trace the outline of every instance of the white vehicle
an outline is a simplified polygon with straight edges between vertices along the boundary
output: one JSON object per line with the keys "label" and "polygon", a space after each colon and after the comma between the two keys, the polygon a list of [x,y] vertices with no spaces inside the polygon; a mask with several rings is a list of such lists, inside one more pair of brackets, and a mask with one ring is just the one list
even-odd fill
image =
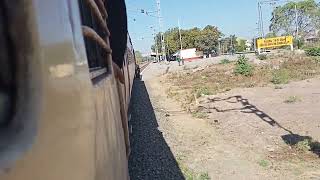
{"label": "white vehicle", "polygon": [[192,48],[190,49],[186,49],[180,50],[173,55],[173,56],[180,57],[182,59],[186,60],[190,60],[195,59],[202,58],[202,54],[201,56],[202,53],[200,53],[195,49],[197,48]]}

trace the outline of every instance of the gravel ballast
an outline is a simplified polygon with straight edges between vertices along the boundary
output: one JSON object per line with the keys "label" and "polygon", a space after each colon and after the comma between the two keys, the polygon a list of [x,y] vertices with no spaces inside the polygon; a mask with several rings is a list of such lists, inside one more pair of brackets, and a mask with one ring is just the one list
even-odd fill
{"label": "gravel ballast", "polygon": [[131,180],[155,180],[157,179],[162,180],[173,179],[175,180],[184,179],[181,171],[170,149],[165,140],[161,131],[158,130],[159,126],[158,121],[161,121],[161,116],[157,119],[156,113],[153,107],[146,87],[144,82],[136,80],[134,85],[131,103],[131,115],[132,115],[130,123],[132,126],[133,133],[131,135],[131,155],[129,161],[129,171]]}

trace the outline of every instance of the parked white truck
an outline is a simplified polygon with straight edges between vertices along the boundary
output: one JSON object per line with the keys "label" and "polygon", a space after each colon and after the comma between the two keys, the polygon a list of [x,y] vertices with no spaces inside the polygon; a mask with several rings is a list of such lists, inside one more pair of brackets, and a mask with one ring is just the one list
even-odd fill
{"label": "parked white truck", "polygon": [[180,50],[173,55],[173,56],[180,57],[180,59],[189,60],[201,58],[203,57],[203,53],[201,51],[197,51],[196,48],[189,48],[191,49],[186,49]]}

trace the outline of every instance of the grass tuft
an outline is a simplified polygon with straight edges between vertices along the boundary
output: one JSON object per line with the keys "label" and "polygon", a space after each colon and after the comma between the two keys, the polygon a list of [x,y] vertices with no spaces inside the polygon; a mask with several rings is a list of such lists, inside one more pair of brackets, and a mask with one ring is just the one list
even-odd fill
{"label": "grass tuft", "polygon": [[260,60],[266,60],[267,59],[267,55],[265,54],[260,54],[262,55],[258,55],[257,58]]}
{"label": "grass tuft", "polygon": [[211,179],[208,173],[206,172],[202,172],[198,173],[184,165],[182,162],[182,158],[181,157],[179,158],[178,156],[177,161],[179,166],[186,180],[209,180]]}
{"label": "grass tuft", "polygon": [[214,93],[211,92],[209,88],[205,87],[201,87],[198,89],[196,89],[196,94],[197,98],[203,96],[207,95],[211,95]]}
{"label": "grass tuft", "polygon": [[208,118],[208,114],[203,112],[193,112],[192,115],[193,117],[201,119],[205,119]]}
{"label": "grass tuft", "polygon": [[274,84],[285,84],[289,83],[289,77],[290,79],[289,72],[287,70],[283,69],[279,70],[274,71],[271,82]]}
{"label": "grass tuft", "polygon": [[261,167],[265,168],[269,166],[269,164],[270,164],[268,160],[264,160],[264,159],[258,162],[258,163]]}
{"label": "grass tuft", "polygon": [[277,85],[274,87],[276,90],[283,89],[283,87],[278,85]]}
{"label": "grass tuft", "polygon": [[301,99],[299,97],[295,96],[290,96],[283,102],[289,104],[293,104],[301,101]]}
{"label": "grass tuft", "polygon": [[232,62],[228,59],[224,59],[222,60],[221,60],[220,64],[228,64]]}
{"label": "grass tuft", "polygon": [[303,152],[306,152],[311,150],[311,141],[309,139],[305,139],[305,140],[298,142],[295,146],[296,149]]}

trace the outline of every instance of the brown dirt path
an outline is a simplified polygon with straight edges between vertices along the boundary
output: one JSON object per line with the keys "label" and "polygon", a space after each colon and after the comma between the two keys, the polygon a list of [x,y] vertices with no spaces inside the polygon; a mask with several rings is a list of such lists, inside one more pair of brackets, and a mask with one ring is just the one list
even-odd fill
{"label": "brown dirt path", "polygon": [[[166,117],[159,125],[165,139],[176,158],[187,167],[198,172],[207,172],[212,179],[313,179],[320,179],[320,162],[318,156],[311,152],[300,154],[290,148],[283,140],[309,136],[318,142],[320,139],[320,110],[320,79],[315,79],[292,83],[278,90],[273,87],[268,87],[244,89],[235,89],[223,94],[202,98],[202,104],[210,110],[209,118],[204,120],[194,118],[189,114],[183,111],[178,102],[168,98],[165,90],[168,85],[160,78],[152,78],[147,83],[149,92],[157,111],[165,112]],[[292,104],[283,103],[290,96],[299,97],[299,102]]]}

